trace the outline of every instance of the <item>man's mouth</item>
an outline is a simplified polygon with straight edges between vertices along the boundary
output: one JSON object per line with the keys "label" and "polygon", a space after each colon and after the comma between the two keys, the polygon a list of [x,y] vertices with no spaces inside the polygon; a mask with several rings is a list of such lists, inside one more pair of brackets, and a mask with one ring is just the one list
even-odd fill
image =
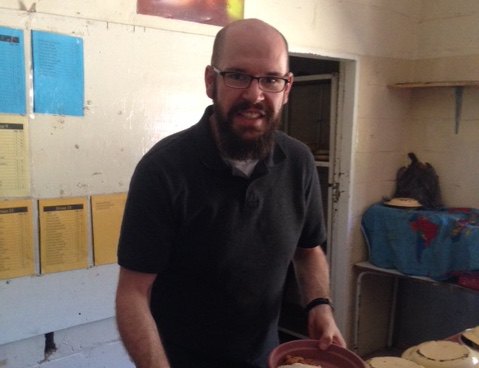
{"label": "man's mouth", "polygon": [[265,115],[263,114],[258,113],[260,112],[247,111],[243,111],[245,112],[241,112],[238,114],[247,119],[260,119]]}
{"label": "man's mouth", "polygon": [[241,110],[243,111],[239,111],[238,114],[247,119],[258,119],[263,118],[266,114],[263,112],[265,111],[251,110]]}

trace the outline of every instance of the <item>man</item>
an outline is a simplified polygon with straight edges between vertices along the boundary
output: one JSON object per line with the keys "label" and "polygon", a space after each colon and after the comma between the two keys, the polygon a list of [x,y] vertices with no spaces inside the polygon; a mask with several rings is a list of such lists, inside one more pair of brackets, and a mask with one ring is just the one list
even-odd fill
{"label": "man", "polygon": [[235,22],[222,29],[215,39],[211,64],[205,71],[206,93],[213,101],[199,123],[156,144],[139,163],[131,182],[119,246],[120,277],[117,293],[117,320],[122,339],[137,367],[212,368],[266,367],[268,354],[278,343],[278,324],[283,288],[289,263],[293,260],[304,303],[308,306],[308,326],[311,337],[319,339],[322,349],[333,343],[346,346],[336,325],[329,302],[329,279],[326,258],[319,245],[325,241],[319,185],[312,156],[307,147],[277,130],[283,105],[287,102],[294,76],[288,72],[288,52],[286,40],[277,30],[260,20],[249,19]]}

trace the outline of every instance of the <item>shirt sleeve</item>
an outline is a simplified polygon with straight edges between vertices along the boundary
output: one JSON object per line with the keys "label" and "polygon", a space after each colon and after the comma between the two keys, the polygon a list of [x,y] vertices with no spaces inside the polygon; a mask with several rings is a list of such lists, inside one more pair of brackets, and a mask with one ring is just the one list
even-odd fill
{"label": "shirt sleeve", "polygon": [[136,271],[150,273],[159,273],[165,268],[169,257],[175,230],[169,185],[168,181],[159,168],[154,165],[148,160],[141,160],[135,170],[131,182],[122,223],[118,251],[118,263],[123,267]]}

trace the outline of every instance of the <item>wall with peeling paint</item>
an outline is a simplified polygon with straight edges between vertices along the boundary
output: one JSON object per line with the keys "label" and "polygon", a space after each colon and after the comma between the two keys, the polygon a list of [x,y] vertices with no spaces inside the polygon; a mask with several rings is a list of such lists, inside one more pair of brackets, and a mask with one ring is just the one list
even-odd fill
{"label": "wall with peeling paint", "polygon": [[[196,122],[209,102],[204,92],[203,71],[209,61],[213,36],[137,26],[122,23],[57,15],[46,12],[31,12],[1,8],[4,4],[0,1],[0,22],[2,26],[24,30],[27,77],[31,72],[30,30],[39,30],[81,37],[84,43],[85,90],[84,117],[45,115],[32,113],[31,78],[27,78],[29,104],[28,125],[31,166],[31,196],[33,200],[48,198],[88,196],[96,194],[127,192],[131,175],[138,160],[158,140]],[[92,267],[91,230],[89,236],[90,268],[81,270],[0,281],[0,367],[83,367],[92,364],[96,367],[132,367],[120,342],[114,321],[114,298],[118,270],[116,265]],[[55,351],[45,354],[45,333],[54,332]],[[35,4],[27,4],[30,10]]]}

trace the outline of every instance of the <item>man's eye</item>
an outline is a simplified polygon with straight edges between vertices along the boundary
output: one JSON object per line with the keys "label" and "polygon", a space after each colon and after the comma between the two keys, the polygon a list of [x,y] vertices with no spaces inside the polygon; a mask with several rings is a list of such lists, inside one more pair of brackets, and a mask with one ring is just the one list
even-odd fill
{"label": "man's eye", "polygon": [[241,73],[229,73],[226,75],[228,79],[236,81],[247,81],[249,78],[249,76],[245,74]]}
{"label": "man's eye", "polygon": [[278,84],[281,80],[279,78],[275,77],[262,77],[263,83],[270,85]]}

